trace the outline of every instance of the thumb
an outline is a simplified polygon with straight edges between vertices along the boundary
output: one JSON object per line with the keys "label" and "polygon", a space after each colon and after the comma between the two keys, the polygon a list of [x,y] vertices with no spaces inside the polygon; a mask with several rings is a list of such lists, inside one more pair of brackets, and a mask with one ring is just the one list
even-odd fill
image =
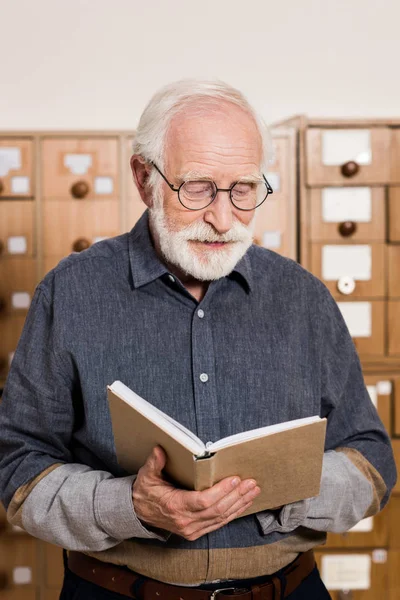
{"label": "thumb", "polygon": [[146,466],[154,473],[152,474],[160,476],[162,471],[165,466],[167,458],[165,453],[161,446],[155,446],[153,449],[146,462]]}

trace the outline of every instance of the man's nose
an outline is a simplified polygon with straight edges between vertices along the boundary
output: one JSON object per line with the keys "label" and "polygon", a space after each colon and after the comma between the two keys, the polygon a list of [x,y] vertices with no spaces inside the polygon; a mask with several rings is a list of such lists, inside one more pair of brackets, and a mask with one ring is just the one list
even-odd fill
{"label": "man's nose", "polygon": [[206,222],[211,224],[220,234],[225,233],[231,229],[233,220],[232,210],[233,206],[230,199],[230,191],[220,190],[217,194],[213,201],[206,210],[203,217]]}

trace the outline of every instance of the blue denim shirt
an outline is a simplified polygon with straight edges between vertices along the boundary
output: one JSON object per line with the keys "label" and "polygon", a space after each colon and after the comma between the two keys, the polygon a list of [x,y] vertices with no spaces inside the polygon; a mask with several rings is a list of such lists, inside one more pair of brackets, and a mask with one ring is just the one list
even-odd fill
{"label": "blue denim shirt", "polygon": [[[375,512],[386,503],[396,477],[390,442],[366,390],[356,351],[338,307],[323,284],[295,262],[253,245],[231,274],[211,283],[201,303],[197,302],[158,257],[151,243],[146,212],[131,232],[93,245],[88,251],[68,257],[46,276],[37,288],[9,374],[0,411],[0,494],[6,507],[21,495],[22,525],[32,533],[64,546],[100,553],[124,543],[124,562],[143,572],[147,570],[125,556],[158,547],[205,552],[209,563],[212,549],[233,549],[290,544],[287,539],[292,537],[295,554],[287,553],[288,563],[299,551],[324,540],[318,532],[349,527],[370,511]],[[38,503],[45,507],[46,494],[53,493],[52,511],[61,492],[55,476],[73,464],[124,481],[126,475],[117,464],[105,387],[118,379],[208,442],[245,430],[317,414],[327,418],[326,459],[320,498],[287,507],[278,517],[268,511],[238,519],[193,543],[173,535],[165,539],[126,528],[126,537],[108,524],[107,539],[79,542],[79,533],[63,538],[60,532],[72,518],[64,502],[60,514],[47,515],[57,532],[47,531],[36,511]],[[94,487],[81,502],[81,518],[102,528],[91,506]],[[150,568],[150,575],[168,579],[162,570]],[[216,575],[229,577],[241,571],[220,570]],[[78,485],[71,475],[70,491]],[[127,551],[126,538],[134,538]],[[63,465],[50,473],[49,466]],[[68,475],[62,480],[68,490]],[[33,481],[33,491],[25,486]]]}

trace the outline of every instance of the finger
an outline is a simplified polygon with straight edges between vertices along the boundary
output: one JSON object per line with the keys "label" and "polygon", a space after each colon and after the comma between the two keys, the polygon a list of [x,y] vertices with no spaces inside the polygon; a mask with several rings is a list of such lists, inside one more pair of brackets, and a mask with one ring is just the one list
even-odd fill
{"label": "finger", "polygon": [[159,446],[155,446],[150,454],[146,460],[145,467],[155,475],[161,478],[161,472],[165,466],[167,457],[163,449]]}
{"label": "finger", "polygon": [[258,486],[243,486],[244,482],[240,485],[241,491],[239,492],[233,492],[221,500],[205,511],[196,513],[199,518],[200,516],[202,521],[213,521],[220,522],[233,513],[240,509],[241,506],[253,501],[256,496],[258,496],[261,490]]}
{"label": "finger", "polygon": [[251,501],[246,504],[242,506],[233,513],[227,517],[225,521],[216,523],[215,521],[208,525],[202,524],[202,526],[196,530],[186,536],[186,539],[193,541],[207,534],[220,528],[230,522],[244,513],[247,509],[251,507],[253,501]]}
{"label": "finger", "polygon": [[230,477],[222,480],[213,486],[201,492],[188,492],[187,505],[188,510],[195,511],[202,511],[210,507],[237,488],[240,483],[240,477]]}

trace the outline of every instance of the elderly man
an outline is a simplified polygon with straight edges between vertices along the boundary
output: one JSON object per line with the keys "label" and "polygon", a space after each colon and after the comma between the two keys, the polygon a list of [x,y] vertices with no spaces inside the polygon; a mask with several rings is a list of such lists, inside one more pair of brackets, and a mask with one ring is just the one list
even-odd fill
{"label": "elderly man", "polygon": [[[252,230],[258,207],[271,191],[265,177],[265,149],[263,125],[241,94],[225,84],[183,81],[164,88],[150,101],[139,123],[131,164],[135,183],[148,210],[130,233],[94,245],[91,249],[63,260],[38,286],[12,366],[1,407],[1,495],[10,520],[33,535],[68,549],[62,600],[133,597],[143,600],[204,600],[222,595],[244,598],[306,600],[330,598],[317,572],[311,549],[325,540],[327,531],[346,531],[365,516],[376,514],[387,501],[396,476],[390,442],[365,388],[357,354],[338,308],[323,284],[294,262],[252,244]],[[177,489],[163,476],[165,453],[157,446],[137,475],[126,474],[117,465],[105,387],[117,378],[207,441],[268,424],[319,414],[328,420],[320,496],[241,518],[259,492],[257,481],[228,477],[202,493]]]}

